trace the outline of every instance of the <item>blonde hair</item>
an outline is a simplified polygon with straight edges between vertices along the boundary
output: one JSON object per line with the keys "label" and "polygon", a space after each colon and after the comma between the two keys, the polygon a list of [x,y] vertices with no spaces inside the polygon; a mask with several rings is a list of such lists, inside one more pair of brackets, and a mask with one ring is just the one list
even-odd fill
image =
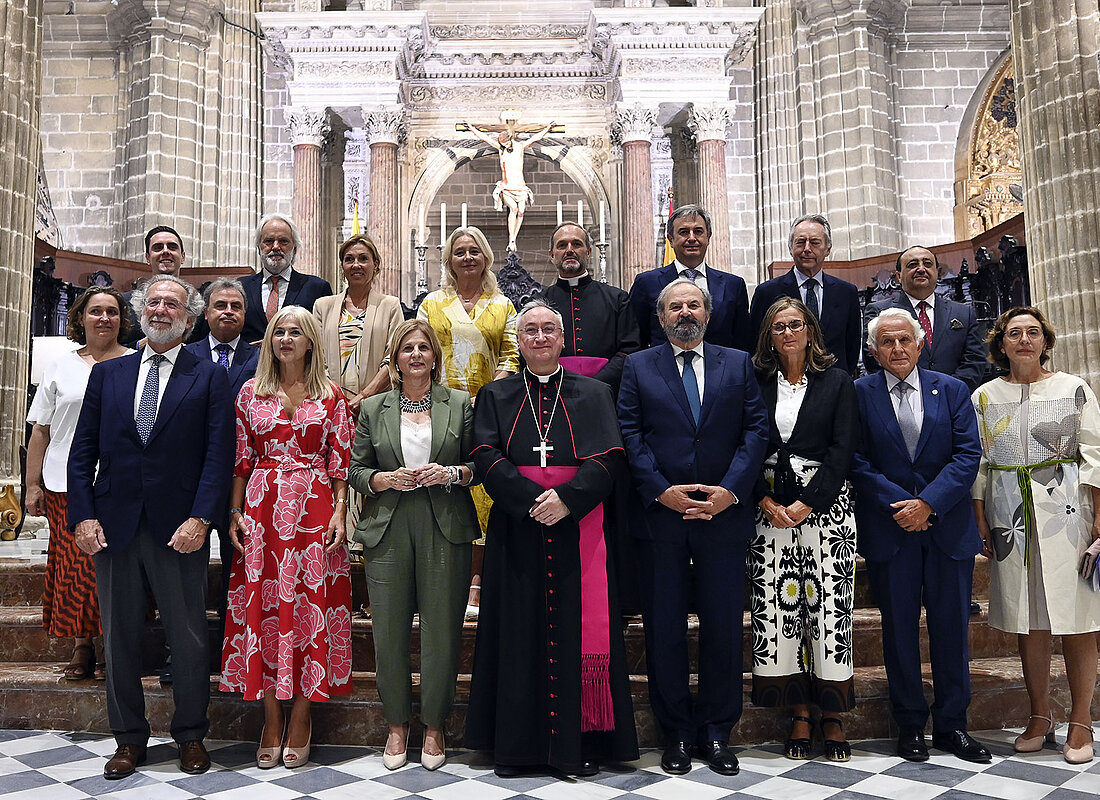
{"label": "blonde hair", "polygon": [[275,357],[273,339],[275,330],[292,317],[308,340],[311,346],[305,357],[305,386],[307,398],[318,400],[328,400],[334,395],[332,384],[327,376],[323,352],[320,339],[320,330],[312,314],[301,306],[289,305],[279,310],[268,323],[261,345],[254,384],[254,395],[264,397],[275,396],[278,392],[281,375],[281,362]]}
{"label": "blonde hair", "polygon": [[498,292],[498,286],[496,276],[492,269],[494,262],[494,254],[483,232],[475,226],[457,227],[448,238],[443,250],[443,271],[441,277],[441,286],[445,291],[456,293],[456,276],[451,261],[456,240],[462,236],[472,237],[485,256],[486,263],[482,276],[482,292],[491,296]]}
{"label": "blonde hair", "polygon": [[386,357],[387,361],[386,366],[392,387],[397,388],[401,387],[403,382],[401,374],[398,369],[397,358],[402,342],[410,334],[417,331],[424,333],[428,340],[434,356],[434,362],[430,375],[432,383],[438,383],[442,372],[443,356],[442,349],[438,338],[434,330],[429,323],[421,319],[415,318],[401,322],[395,329],[387,347]]}

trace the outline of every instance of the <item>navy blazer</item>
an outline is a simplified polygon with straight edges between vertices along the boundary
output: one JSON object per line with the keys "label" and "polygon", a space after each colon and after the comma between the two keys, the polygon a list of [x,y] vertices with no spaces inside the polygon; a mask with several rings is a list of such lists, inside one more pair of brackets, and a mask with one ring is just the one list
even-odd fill
{"label": "navy blazer", "polygon": [[[257,368],[260,348],[246,341],[243,334],[238,341],[228,372],[228,377],[231,401],[235,405],[236,398],[245,382],[254,377]],[[217,363],[213,360],[208,335],[198,341],[185,345],[185,349],[191,351],[201,359]]]}
{"label": "navy blazer", "polygon": [[228,380],[224,369],[182,348],[166,386],[148,443],[143,446],[136,429],[134,404],[141,352],[99,363],[93,367],[74,436],[68,464],[68,517],[70,529],[83,520],[98,519],[111,551],[122,549],[135,537],[143,514],[155,539],[167,543],[178,527],[189,517],[216,519],[223,509],[232,473],[234,442]]}
{"label": "navy blazer", "polygon": [[[836,366],[855,376],[858,366],[862,332],[860,307],[857,288],[852,284],[821,271],[823,299],[819,320],[822,330],[826,350],[838,358]],[[750,310],[750,324],[753,336],[753,349],[754,353],[762,322],[769,307],[782,296],[802,300],[793,268],[789,272],[762,283],[755,289]]]}
{"label": "navy blazer", "polygon": [[[695,424],[670,343],[659,346],[627,355],[618,402],[619,420],[630,468],[643,504],[650,511],[662,509],[656,498],[671,485],[692,484],[720,485],[732,492],[739,501],[707,523],[682,521],[687,524],[730,525],[737,540],[747,541],[754,525],[753,487],[761,468],[768,439],[768,416],[749,356],[742,351],[704,344],[705,375],[700,422]],[[655,530],[634,528],[635,535],[650,539],[662,527]],[[681,517],[669,511],[670,525]]]}
{"label": "navy blazer", "polygon": [[[704,338],[707,343],[751,352],[754,344],[749,328],[748,299],[745,281],[738,276],[718,270],[708,264],[706,268],[707,286],[712,298],[713,307]],[[635,278],[629,293],[629,302],[638,323],[642,348],[656,346],[666,342],[667,338],[657,316],[656,303],[660,291],[678,277],[675,263],[640,273]]]}
{"label": "navy blazer", "polygon": [[[246,292],[247,307],[242,337],[250,343],[262,339],[267,327],[266,311],[262,299],[262,284],[265,274],[262,270],[239,279]],[[329,296],[333,294],[330,284],[320,277],[305,274],[292,269],[286,296],[282,306],[298,305],[312,312],[315,301],[321,297]]]}
{"label": "navy blazer", "polygon": [[970,500],[970,489],[976,477],[981,454],[976,416],[966,385],[951,376],[919,368],[924,418],[914,460],[909,456],[886,384],[884,371],[864,377],[855,382],[860,412],[860,443],[853,459],[851,478],[858,494],[855,504],[859,553],[871,561],[886,561],[897,552],[902,537],[915,535],[902,529],[894,520],[893,502],[918,497],[928,503],[935,513],[928,531],[937,548],[955,561],[972,557],[982,550]]}
{"label": "navy blazer", "polygon": [[[966,383],[971,392],[983,383],[987,364],[983,330],[973,305],[969,303],[961,303],[937,294],[933,311],[933,340],[930,348],[926,341],[918,360],[918,366],[953,376]],[[887,308],[901,308],[916,317],[917,312],[904,292],[899,292],[896,297],[870,304],[866,307],[866,318],[868,322]],[[880,371],[881,367],[864,342],[864,363],[868,372]]]}

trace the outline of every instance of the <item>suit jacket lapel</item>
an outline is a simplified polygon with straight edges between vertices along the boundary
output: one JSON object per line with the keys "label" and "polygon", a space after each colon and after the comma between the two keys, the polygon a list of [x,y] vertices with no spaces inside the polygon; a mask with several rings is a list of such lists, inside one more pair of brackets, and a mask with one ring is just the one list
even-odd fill
{"label": "suit jacket lapel", "polygon": [[262,271],[242,279],[242,283],[245,288],[247,303],[246,318],[251,320],[252,326],[258,328],[262,331],[266,329],[267,322],[265,308],[262,301],[262,284],[264,275]]}
{"label": "suit jacket lapel", "polygon": [[242,339],[237,344],[229,371],[229,382],[231,387],[235,385],[238,378],[250,358],[253,347]]}
{"label": "suit jacket lapel", "polygon": [[[871,405],[875,413],[879,416],[881,429],[885,429],[894,440],[896,448],[902,456],[908,459],[908,448],[904,440],[890,394],[887,388],[884,370],[874,374],[877,382],[874,387],[875,401]],[[875,430],[875,426],[869,425],[869,430]]]}
{"label": "suit jacket lapel", "polygon": [[949,301],[941,297],[937,297],[933,312],[933,352],[938,352],[945,337],[945,334],[949,334],[951,310],[949,307]]}
{"label": "suit jacket lapel", "polygon": [[[719,348],[704,344],[704,370],[705,377],[699,424],[700,428],[707,421],[713,407],[717,405],[719,389],[726,384],[722,377],[726,365],[725,354]],[[686,404],[686,391],[683,391],[684,396]]]}
{"label": "suit jacket lapel", "polygon": [[199,362],[197,356],[181,348],[178,354],[162,398],[158,406],[155,420],[149,439],[150,443],[166,425],[179,406],[182,400],[190,390],[197,377]]}
{"label": "suit jacket lapel", "polygon": [[376,447],[380,445],[390,450],[398,464],[405,465],[401,448],[401,430],[400,407],[396,396],[388,395],[383,402],[379,418],[379,425],[380,429]]}
{"label": "suit jacket lapel", "polygon": [[143,351],[139,350],[136,355],[126,357],[127,361],[120,366],[120,375],[118,380],[104,381],[105,392],[110,392],[110,402],[114,405],[116,418],[126,421],[123,427],[135,440],[139,441],[137,433],[135,417],[136,416],[135,399],[139,371]]}
{"label": "suit jacket lapel", "polygon": [[671,345],[665,344],[663,352],[659,353],[657,359],[657,370],[668,386],[670,392],[686,417],[694,423],[694,419],[688,403],[681,375],[677,367]]}
{"label": "suit jacket lapel", "polygon": [[[432,385],[433,396],[431,420],[432,424],[432,432],[430,458],[431,462],[436,462],[453,414],[457,411],[451,405],[449,401],[450,392],[438,385]],[[461,419],[460,421],[455,430],[461,430]]]}
{"label": "suit jacket lapel", "polygon": [[297,271],[292,269],[290,278],[288,284],[288,288],[284,302],[280,308],[290,305],[297,305],[297,298],[305,282],[305,276]]}
{"label": "suit jacket lapel", "polygon": [[932,436],[934,430],[940,427],[934,423],[940,413],[942,393],[939,380],[935,373],[918,368],[921,385],[922,413],[922,427],[916,450],[917,458]]}

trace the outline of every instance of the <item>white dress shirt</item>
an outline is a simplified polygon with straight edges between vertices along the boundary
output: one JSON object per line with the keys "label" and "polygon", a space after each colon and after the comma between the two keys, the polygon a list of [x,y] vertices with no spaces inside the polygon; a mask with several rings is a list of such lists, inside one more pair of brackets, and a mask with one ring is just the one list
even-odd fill
{"label": "white dress shirt", "polygon": [[[707,270],[706,263],[704,262],[693,269],[700,274],[694,281],[696,285],[709,292],[709,288],[707,280]],[[673,262],[678,277],[688,277],[684,274],[688,268],[676,259]]]}
{"label": "white dress shirt", "polygon": [[922,301],[905,292],[905,295],[915,312],[919,314],[919,303],[924,302],[928,304],[927,314],[929,321],[930,328],[935,335],[935,316],[934,312],[935,306],[935,292],[934,292]]}
{"label": "white dress shirt", "polygon": [[[923,406],[919,374],[919,370],[914,368],[905,380],[915,391],[908,393],[908,400],[912,409],[919,435],[923,425]],[[891,373],[885,370],[883,371],[886,381],[886,385],[896,417],[900,407],[900,400],[893,390],[900,380]]]}
{"label": "white dress shirt", "polygon": [[[158,411],[167,384],[174,368],[175,362],[183,346],[181,343],[162,354],[167,360],[161,363],[159,367],[159,385],[157,403]],[[136,422],[141,398],[150,367],[150,360],[156,353],[147,345],[142,349],[142,353],[134,399],[133,415]]]}

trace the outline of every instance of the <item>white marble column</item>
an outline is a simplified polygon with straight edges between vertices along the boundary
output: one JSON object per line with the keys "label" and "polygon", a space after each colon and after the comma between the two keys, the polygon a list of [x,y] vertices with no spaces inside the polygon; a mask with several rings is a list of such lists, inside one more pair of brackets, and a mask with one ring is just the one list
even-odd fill
{"label": "white marble column", "polygon": [[656,111],[637,105],[617,109],[615,123],[619,129],[622,143],[624,184],[623,265],[624,286],[629,287],[638,273],[654,266],[655,243],[651,162],[651,139],[656,121]]}
{"label": "white marble column", "polygon": [[305,274],[322,275],[320,260],[322,231],[321,178],[321,148],[329,131],[326,109],[287,108],[287,117],[293,143],[293,183],[292,216],[299,231],[302,241],[301,251],[297,254],[294,267]]}
{"label": "white marble column", "polygon": [[387,294],[401,296],[401,258],[399,249],[406,240],[401,234],[398,183],[398,150],[405,133],[405,121],[402,109],[364,109],[364,127],[370,150],[370,195],[366,229],[378,247],[382,260],[382,271],[380,277],[380,289]]}
{"label": "white marble column", "polygon": [[1057,368],[1084,377],[1100,391],[1100,163],[1100,3],[1096,0],[1011,0],[1011,27],[1024,187],[1025,222],[1032,301],[1046,313],[1059,336],[1053,360]]}
{"label": "white marble column", "polygon": [[[742,273],[745,269],[735,270],[731,262],[730,232],[728,206],[728,184],[726,164],[726,141],[730,118],[730,111],[723,103],[695,106],[689,111],[688,125],[695,135],[698,151],[699,203],[712,217],[712,234],[707,254],[707,264],[724,271]],[[747,275],[742,275],[750,284],[755,280],[755,268]]]}

